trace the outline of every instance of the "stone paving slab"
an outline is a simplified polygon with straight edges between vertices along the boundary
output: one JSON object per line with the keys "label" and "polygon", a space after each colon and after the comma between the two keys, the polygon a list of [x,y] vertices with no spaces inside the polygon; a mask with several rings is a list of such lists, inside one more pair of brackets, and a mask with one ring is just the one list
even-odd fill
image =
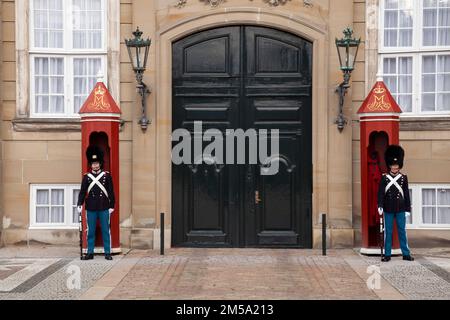
{"label": "stone paving slab", "polygon": [[[158,251],[133,250],[125,251],[125,255],[115,256],[113,261],[107,261],[100,255],[90,261],[80,261],[77,247],[31,246],[0,248],[0,299],[152,299],[156,300],[185,299],[189,300],[204,299],[224,300],[273,299],[365,299],[369,300],[378,299],[450,299],[450,249],[442,248],[415,251],[416,261],[412,262],[402,261],[401,257],[394,257],[390,263],[381,263],[379,257],[369,257],[360,255],[357,250],[329,250],[327,257],[321,256],[321,250],[255,249],[198,249],[188,248],[167,250],[165,256],[160,256]],[[379,288],[369,288],[367,284],[370,277],[379,275]],[[71,281],[74,270],[80,273],[80,287],[76,288]]]}
{"label": "stone paving slab", "polygon": [[367,286],[365,282],[340,255],[354,255],[353,251],[330,252],[330,256],[324,257],[311,250],[278,250],[230,249],[170,249],[165,257],[151,253],[139,261],[115,289],[108,295],[107,299],[212,299],[216,300],[245,299],[379,299]]}
{"label": "stone paving slab", "polygon": [[126,259],[122,259],[117,263],[99,280],[91,287],[78,298],[81,300],[101,300],[108,296],[112,291],[123,279],[130,271],[140,260],[144,254],[137,251],[128,255]]}
{"label": "stone paving slab", "polygon": [[371,257],[363,257],[370,264],[380,266],[380,272],[383,278],[385,279],[408,299],[415,300],[450,300],[450,283],[445,280],[441,275],[432,271],[437,269],[441,271],[443,270],[436,265],[433,267],[429,265],[432,264],[431,260],[427,260],[426,257],[416,256],[416,261],[411,262],[407,261],[403,261],[401,257],[394,257],[389,263],[381,263],[379,258]]}
{"label": "stone paving slab", "polygon": [[[96,259],[88,261],[81,261],[79,258],[43,259],[34,258],[30,259],[4,259],[0,258],[0,265],[7,266],[7,262],[16,262],[22,260],[26,261],[32,265],[44,265],[48,267],[36,269],[26,277],[20,277],[20,272],[25,270],[17,272],[0,281],[0,288],[2,285],[2,281],[6,281],[0,294],[0,300],[69,300],[76,299],[82,295],[100,279],[109,270],[120,260],[120,256],[116,256],[113,261],[106,261],[102,256],[98,256]],[[75,281],[79,278],[79,282]]]}
{"label": "stone paving slab", "polygon": [[59,259],[21,259],[14,258],[12,259],[0,259],[0,271],[2,275],[0,282],[0,292],[9,292],[15,289],[23,283],[27,282],[33,277],[59,261]]}
{"label": "stone paving slab", "polygon": [[[344,257],[345,260],[362,279],[374,286],[373,292],[382,300],[406,300],[405,296],[396,288],[393,286],[385,279],[381,275],[381,271],[379,266],[369,263],[363,259],[359,256],[356,255],[351,257]],[[376,271],[380,275],[378,284],[368,281],[370,276],[374,274]],[[372,267],[379,267],[376,270]],[[376,285],[380,286],[377,289],[375,286]]]}

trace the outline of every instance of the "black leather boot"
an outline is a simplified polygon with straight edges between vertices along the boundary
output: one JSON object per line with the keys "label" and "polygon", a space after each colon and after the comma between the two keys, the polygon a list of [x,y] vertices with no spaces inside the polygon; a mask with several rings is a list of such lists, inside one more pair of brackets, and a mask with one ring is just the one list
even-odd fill
{"label": "black leather boot", "polygon": [[81,259],[82,260],[90,260],[94,259],[94,254],[88,254],[84,255]]}
{"label": "black leather boot", "polygon": [[389,256],[385,256],[382,258],[382,262],[389,262],[391,259],[391,257]]}
{"label": "black leather boot", "polygon": [[105,254],[105,259],[108,260],[113,260],[112,256],[110,255],[112,254]]}
{"label": "black leather boot", "polygon": [[410,261],[414,261],[414,258],[410,255],[406,255],[408,256],[403,256],[403,260]]}

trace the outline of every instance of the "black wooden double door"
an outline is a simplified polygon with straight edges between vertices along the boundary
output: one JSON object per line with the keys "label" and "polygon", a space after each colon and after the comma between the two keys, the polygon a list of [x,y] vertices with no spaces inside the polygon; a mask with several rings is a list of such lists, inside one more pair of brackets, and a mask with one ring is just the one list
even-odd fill
{"label": "black wooden double door", "polygon": [[[286,32],[269,28],[253,26],[230,26],[207,30],[186,37],[173,43],[173,114],[172,118],[173,130],[183,128],[191,133],[191,141],[195,141],[194,122],[202,121],[202,132],[214,128],[225,134],[227,129],[256,129],[279,130],[279,151],[270,158],[271,163],[277,162],[279,169],[275,175],[263,175],[261,171],[266,164],[249,164],[248,149],[251,139],[247,139],[247,152],[245,164],[226,164],[214,157],[202,163],[172,165],[172,246],[232,247],[287,247],[310,248],[312,244],[311,200],[312,196],[312,139],[311,135],[312,109],[311,89],[312,73],[312,43]],[[211,142],[202,142],[204,148]],[[234,158],[236,163],[237,159],[235,147]],[[224,153],[231,152],[225,148],[224,142]]]}

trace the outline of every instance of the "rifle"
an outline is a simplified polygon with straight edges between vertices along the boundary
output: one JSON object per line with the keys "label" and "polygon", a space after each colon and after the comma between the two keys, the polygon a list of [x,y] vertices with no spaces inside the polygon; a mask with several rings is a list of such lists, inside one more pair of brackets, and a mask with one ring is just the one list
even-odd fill
{"label": "rifle", "polygon": [[383,211],[382,214],[380,216],[380,228],[379,232],[380,238],[380,246],[381,256],[381,260],[383,260],[384,254],[383,252],[384,248],[384,213]]}
{"label": "rifle", "polygon": [[81,212],[79,214],[79,236],[80,254],[80,260],[82,260],[83,256],[82,248],[83,244],[82,241],[83,237],[83,233],[82,216],[82,209]]}

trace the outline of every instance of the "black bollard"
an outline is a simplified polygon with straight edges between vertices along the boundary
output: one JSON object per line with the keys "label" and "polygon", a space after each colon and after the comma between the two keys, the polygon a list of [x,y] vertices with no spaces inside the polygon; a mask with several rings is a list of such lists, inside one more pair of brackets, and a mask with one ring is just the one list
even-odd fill
{"label": "black bollard", "polygon": [[326,246],[327,248],[326,239],[326,214],[322,214],[322,255],[325,256],[326,256]]}
{"label": "black bollard", "polygon": [[164,213],[161,213],[160,216],[160,250],[160,255],[164,255]]}

